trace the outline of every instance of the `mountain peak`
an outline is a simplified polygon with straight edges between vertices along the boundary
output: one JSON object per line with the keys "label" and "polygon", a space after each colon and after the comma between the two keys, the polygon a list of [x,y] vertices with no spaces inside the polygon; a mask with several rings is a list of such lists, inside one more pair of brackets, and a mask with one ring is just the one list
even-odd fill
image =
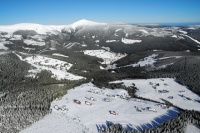
{"label": "mountain peak", "polygon": [[106,23],[100,23],[92,21],[86,20],[87,19],[82,19],[72,24],[72,27],[76,28],[77,27],[82,26],[86,26],[97,25],[101,25]]}

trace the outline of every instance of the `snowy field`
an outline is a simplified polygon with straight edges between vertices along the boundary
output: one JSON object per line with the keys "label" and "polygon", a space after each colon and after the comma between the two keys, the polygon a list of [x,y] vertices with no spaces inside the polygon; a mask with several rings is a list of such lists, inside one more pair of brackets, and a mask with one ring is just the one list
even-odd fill
{"label": "snowy field", "polygon": [[[136,63],[124,66],[121,67],[126,67],[130,66],[135,67],[142,66],[140,67],[149,66],[154,66],[155,63],[161,60],[172,59],[177,59],[183,57],[181,56],[171,56],[159,58],[157,58],[158,54],[154,54],[150,55],[146,57],[143,59],[141,59]],[[169,65],[171,65],[174,63],[169,63],[171,64],[161,65],[163,66],[158,66],[158,68],[164,68]]]}
{"label": "snowy field", "polygon": [[151,65],[151,66],[155,64],[153,63],[156,63],[156,59],[155,58],[159,55],[155,54],[153,54],[149,56],[144,58],[145,59],[141,59],[139,62],[125,66],[123,67],[133,66],[131,67],[142,66],[140,67]]}
{"label": "snowy field", "polygon": [[64,57],[68,58],[68,56],[58,53],[54,53],[51,55],[56,56]]}
{"label": "snowy field", "polygon": [[107,40],[106,43],[117,42],[120,40]]}
{"label": "snowy field", "polygon": [[96,56],[94,57],[102,58],[104,61],[103,60],[102,64],[110,64],[126,56],[126,54],[116,53],[109,51],[107,51],[103,49],[99,50],[87,50],[83,51],[84,53],[85,54],[91,56]]}
{"label": "snowy field", "polygon": [[[133,128],[138,129],[151,127],[157,125],[162,122],[176,115],[177,115],[178,111],[174,108],[163,108],[162,104],[131,98],[130,100],[127,91],[121,89],[117,89],[113,90],[104,88],[102,90],[91,83],[87,83],[82,85],[68,91],[67,94],[60,99],[53,101],[51,105],[52,113],[48,115],[40,121],[35,123],[30,127],[23,131],[24,133],[41,132],[51,132],[51,131],[63,133],[66,132],[80,132],[83,130],[87,130],[87,132],[98,132],[98,129],[102,128],[102,125],[106,125],[106,122],[120,123],[127,128]],[[71,125],[69,126],[63,126],[65,125]],[[73,100],[77,100],[76,102]],[[74,126],[72,125],[74,122]]]}
{"label": "snowy field", "polygon": [[123,38],[120,40],[125,44],[130,44],[139,43],[143,40],[136,40]]}
{"label": "snowy field", "polygon": [[185,130],[185,133],[199,133],[200,131],[200,129],[193,125],[189,124],[188,124]]}
{"label": "snowy field", "polygon": [[9,49],[5,46],[3,45],[8,44],[14,44],[12,42],[8,41],[7,42],[5,38],[0,38],[0,49],[8,50],[6,49]]}
{"label": "snowy field", "polygon": [[121,82],[126,86],[132,86],[133,82],[135,85],[139,90],[137,90],[136,95],[141,97],[151,99],[155,101],[162,102],[164,102],[160,99],[162,99],[166,100],[183,109],[194,110],[200,111],[200,97],[192,92],[193,91],[188,90],[186,86],[183,86],[179,84],[172,78],[160,78],[156,79],[149,79],[131,80],[121,80],[113,82],[115,83],[121,83]]}
{"label": "snowy field", "polygon": [[24,39],[24,43],[26,43],[28,45],[33,45],[44,46],[45,44],[45,42],[41,41],[42,42],[38,41],[35,41],[31,39]]}
{"label": "snowy field", "polygon": [[84,77],[74,75],[68,72],[67,71],[71,68],[73,64],[68,63],[63,61],[51,58],[44,56],[38,55],[27,57],[24,59],[23,59],[18,55],[21,59],[21,60],[25,61],[30,64],[34,67],[36,68],[34,69],[29,70],[29,72],[30,74],[26,76],[34,77],[35,79],[36,74],[41,72],[42,70],[46,70],[51,72],[53,74],[52,77],[58,80],[64,79],[71,80],[78,80],[83,78]]}

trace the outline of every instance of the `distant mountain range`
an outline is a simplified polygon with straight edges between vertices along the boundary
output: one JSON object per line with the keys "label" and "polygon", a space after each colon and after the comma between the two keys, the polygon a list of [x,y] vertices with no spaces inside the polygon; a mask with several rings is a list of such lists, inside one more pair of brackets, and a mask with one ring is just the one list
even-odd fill
{"label": "distant mountain range", "polygon": [[[58,44],[53,44],[55,48],[74,49],[76,50],[89,49],[96,47],[110,47],[111,51],[123,53],[130,53],[146,51],[152,50],[183,51],[189,50],[190,51],[199,51],[200,43],[200,25],[186,26],[165,26],[154,24],[113,24],[99,23],[83,19],[81,20],[69,25],[61,25],[57,26],[53,25],[45,25],[28,23],[24,23],[12,25],[0,26],[0,34],[1,40],[5,38],[7,42],[0,41],[3,49],[7,47],[11,48],[13,50],[11,45],[7,45],[12,43],[16,44],[16,36],[21,36],[20,39],[25,39],[29,38],[29,40],[22,41],[16,45],[18,47],[28,43],[29,46],[33,45],[36,46],[43,46],[56,40]],[[43,35],[43,39],[39,39],[39,43],[37,42],[38,40],[34,38],[35,35],[39,36]],[[32,40],[36,41],[35,43],[29,43],[34,41]],[[79,47],[83,45],[85,47]],[[20,40],[19,37],[17,40]]]}

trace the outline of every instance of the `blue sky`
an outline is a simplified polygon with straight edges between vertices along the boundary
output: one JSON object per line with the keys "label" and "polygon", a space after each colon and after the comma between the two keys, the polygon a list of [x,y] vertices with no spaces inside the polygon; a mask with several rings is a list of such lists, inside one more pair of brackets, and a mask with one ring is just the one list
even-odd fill
{"label": "blue sky", "polygon": [[69,24],[81,19],[86,19],[99,22],[113,23],[117,22],[134,23],[172,23],[195,22],[200,22],[200,0],[0,0],[0,24],[2,25],[6,24],[27,23],[52,24]]}

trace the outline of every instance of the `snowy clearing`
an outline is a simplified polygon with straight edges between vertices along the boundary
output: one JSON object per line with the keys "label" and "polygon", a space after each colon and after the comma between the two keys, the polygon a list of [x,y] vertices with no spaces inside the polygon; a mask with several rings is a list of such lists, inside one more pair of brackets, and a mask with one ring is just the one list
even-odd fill
{"label": "snowy clearing", "polygon": [[33,39],[35,39],[42,42],[43,40],[44,42],[44,38],[45,40],[47,36],[43,35],[35,35],[33,36],[29,36]]}
{"label": "snowy clearing", "polygon": [[29,53],[31,50],[35,50],[35,48],[30,48],[22,46],[23,49],[28,50]]}
{"label": "snowy clearing", "polygon": [[28,45],[33,45],[44,46],[45,44],[45,42],[41,42],[28,39],[25,39],[24,42],[25,43]]}
{"label": "snowy clearing", "polygon": [[192,92],[193,91],[188,90],[186,86],[183,86],[179,84],[172,78],[164,78],[160,79],[150,79],[144,80],[146,79],[136,80],[123,80],[113,82],[115,83],[124,83],[125,86],[132,86],[133,82],[135,85],[139,90],[137,90],[136,95],[142,97],[150,99],[161,102],[163,102],[162,99],[166,100],[183,109],[194,110],[200,111],[200,105],[199,100],[200,102],[200,97]]}
{"label": "snowy clearing", "polygon": [[110,64],[126,56],[126,54],[116,53],[109,51],[103,50],[103,49],[101,50],[87,50],[83,51],[84,53],[85,54],[90,56],[94,56],[100,58],[102,58],[104,61],[100,64]]}
{"label": "snowy clearing", "polygon": [[[140,59],[139,62],[132,64],[124,66],[121,67],[128,67],[129,66],[136,67],[141,66],[139,67],[150,66],[154,66],[154,64],[160,60],[171,59],[177,59],[183,57],[181,56],[172,56],[159,58],[155,58],[159,55],[155,54],[153,54],[149,56],[144,58],[145,59]],[[158,68],[161,68],[174,64],[172,63],[168,64],[162,66],[158,66]]]}
{"label": "snowy clearing", "polygon": [[[40,121],[35,123],[24,131],[29,132],[39,132],[46,131],[44,132],[58,131],[62,133],[67,132],[80,132],[84,129],[87,129],[87,132],[91,132],[96,133],[99,129],[103,128],[102,125],[106,126],[106,122],[110,121],[114,123],[119,123],[126,127],[138,129],[142,129],[151,127],[157,125],[162,121],[163,123],[167,119],[173,117],[178,114],[178,111],[174,108],[171,107],[167,108],[161,104],[147,101],[133,98],[127,100],[129,96],[126,90],[118,89],[113,90],[104,88],[105,89],[100,89],[91,83],[87,83],[82,85],[68,91],[66,95],[59,100],[53,101],[51,105],[52,113],[48,115]],[[70,125],[69,127],[63,125]],[[76,123],[72,121],[73,119]]]}
{"label": "snowy clearing", "polygon": [[109,51],[110,51],[110,48],[108,47],[103,47],[105,46],[101,47],[101,48],[106,50]]}
{"label": "snowy clearing", "polygon": [[119,41],[117,40],[107,40],[106,43],[117,42]]}
{"label": "snowy clearing", "polygon": [[66,72],[72,67],[72,64],[59,60],[43,56],[39,55],[35,55],[35,56],[26,57],[25,59],[22,59],[20,56],[21,60],[25,61],[30,64],[34,67],[35,67],[35,69],[29,70],[30,75],[26,75],[29,77],[34,77],[35,79],[36,74],[41,72],[42,70],[46,70],[51,72],[53,74],[52,77],[58,80],[64,79],[71,80],[76,80],[83,79],[83,77],[74,75],[70,73]]}
{"label": "snowy clearing", "polygon": [[166,57],[158,58],[158,60],[160,60],[171,59],[175,58],[176,59],[183,57],[181,56],[168,56],[170,57]]}
{"label": "snowy clearing", "polygon": [[122,67],[126,67],[130,66],[134,67],[141,66],[139,67],[149,66],[153,66],[154,64],[155,62],[156,64],[156,59],[155,58],[159,55],[155,54],[153,54],[149,56],[144,58],[145,59],[142,59],[138,62],[137,63],[124,66]]}
{"label": "snowy clearing", "polygon": [[8,49],[5,45],[4,47],[5,42],[0,42],[0,49],[8,50],[6,49]]}
{"label": "snowy clearing", "polygon": [[64,57],[68,58],[68,56],[58,53],[54,53],[51,55],[56,56]]}
{"label": "snowy clearing", "polygon": [[170,37],[177,38],[179,37],[177,35],[174,35]]}
{"label": "snowy clearing", "polygon": [[122,29],[116,29],[115,32],[122,31]]}
{"label": "snowy clearing", "polygon": [[187,34],[187,32],[182,30],[179,30],[180,33]]}
{"label": "snowy clearing", "polygon": [[148,31],[143,29],[140,29],[142,30],[138,30],[146,34],[148,34]]}
{"label": "snowy clearing", "polygon": [[12,42],[8,41],[0,40],[0,49],[8,50],[6,49],[9,49],[5,46],[3,45],[8,44],[14,44]]}
{"label": "snowy clearing", "polygon": [[139,43],[143,40],[136,40],[123,38],[120,40],[125,44],[130,44]]}
{"label": "snowy clearing", "polygon": [[101,41],[97,40],[94,42],[98,43]]}
{"label": "snowy clearing", "polygon": [[185,133],[199,133],[200,131],[200,129],[193,125],[189,124],[188,124],[185,130]]}
{"label": "snowy clearing", "polygon": [[14,35],[9,39],[12,40],[22,40],[22,35]]}

